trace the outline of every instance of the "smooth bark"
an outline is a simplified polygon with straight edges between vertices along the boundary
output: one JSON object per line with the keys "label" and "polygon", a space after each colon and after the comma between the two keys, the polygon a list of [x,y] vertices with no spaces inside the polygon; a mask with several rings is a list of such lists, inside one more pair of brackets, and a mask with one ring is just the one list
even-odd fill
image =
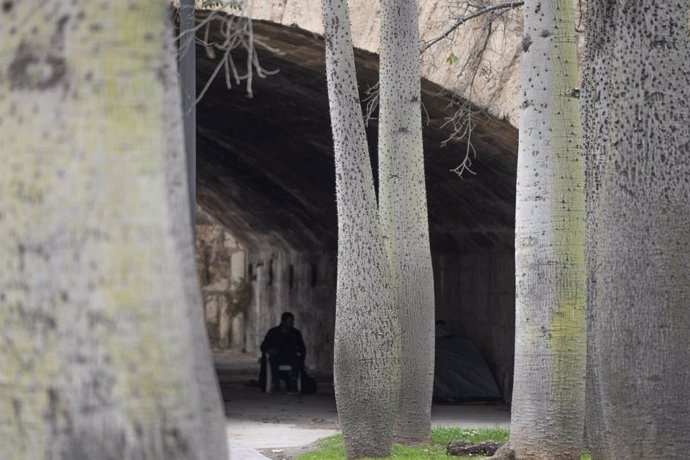
{"label": "smooth bark", "polygon": [[357,86],[348,12],[346,0],[324,0],[323,5],[329,102],[334,143],[336,174],[336,193],[338,217],[338,255],[334,369],[336,400],[348,458],[383,457],[389,455],[394,417],[394,406],[398,399],[400,339],[398,312],[393,301],[390,271],[381,235],[370,160],[367,147],[360,101]]}
{"label": "smooth bark", "polygon": [[386,0],[381,2],[381,36],[379,76],[380,97],[379,122],[379,210],[384,241],[391,266],[392,284],[401,322],[401,381],[395,437],[400,442],[409,444],[430,442],[431,432],[430,420],[434,367],[434,288],[429,239],[423,152],[420,96],[421,84],[417,1],[413,0],[396,1]]}
{"label": "smooth bark", "polygon": [[588,320],[590,331],[588,372],[588,433],[593,459],[639,458],[650,459],[686,459],[690,450],[690,289],[690,84],[690,50],[688,46],[688,1],[658,1],[613,2],[589,1],[583,109],[587,142]]}
{"label": "smooth bark", "polygon": [[[193,374],[201,368],[195,361],[208,350],[197,348],[201,309],[196,289],[188,281],[191,237],[188,218],[182,226],[177,219],[188,214],[188,200],[176,199],[170,185],[177,184],[186,193],[186,177],[171,158],[183,159],[181,136],[168,131],[171,123],[181,130],[180,102],[172,55],[171,36],[164,3],[144,1],[99,3],[88,1],[53,0],[42,2],[5,2],[0,13],[0,133],[2,139],[0,179],[0,281],[0,441],[4,459],[40,459],[116,458],[121,459],[227,459],[223,425],[209,425],[202,401],[214,387],[200,385]],[[196,376],[200,381],[213,382],[213,376]]]}
{"label": "smooth bark", "polygon": [[586,345],[584,252],[584,161],[582,147],[582,132],[576,87],[577,65],[572,5],[570,0],[547,1],[525,1],[525,37],[523,41],[522,86],[516,208],[516,343],[514,388],[512,401],[510,446],[518,459],[580,459],[583,440]]}

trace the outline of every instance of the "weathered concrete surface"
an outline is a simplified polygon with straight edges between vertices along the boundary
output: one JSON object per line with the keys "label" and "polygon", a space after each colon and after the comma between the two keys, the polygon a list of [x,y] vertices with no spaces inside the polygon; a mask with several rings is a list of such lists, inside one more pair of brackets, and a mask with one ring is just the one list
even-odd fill
{"label": "weathered concrete surface", "polygon": [[[322,39],[297,29],[255,21],[254,32],[257,38],[284,51],[284,55],[262,54],[262,65],[268,69],[280,69],[280,73],[265,79],[254,79],[254,99],[247,99],[241,89],[227,91],[223,78],[216,78],[198,106],[198,201],[205,210],[230,229],[248,251],[335,251],[337,237],[334,169]],[[479,252],[488,248],[513,250],[514,195],[517,142],[517,130],[508,123],[478,113],[472,141],[476,154],[472,164],[473,174],[466,173],[461,180],[449,171],[460,163],[467,149],[466,142],[452,141],[442,145],[452,132],[446,123],[453,109],[452,97],[440,87],[424,80],[423,85],[425,167],[432,249],[437,252]],[[378,56],[357,50],[358,78],[362,94],[377,82]],[[200,50],[198,58],[199,89],[208,79],[219,62]],[[377,123],[373,119],[367,130],[375,168]],[[222,41],[216,28],[211,28],[210,41]],[[238,50],[236,62],[242,64]]]}
{"label": "weathered concrete surface", "polygon": [[246,277],[246,254],[244,249],[225,227],[197,206],[196,245],[196,253],[197,271],[201,289],[204,308],[204,316],[211,346],[222,349],[230,347],[239,350],[244,349],[244,311],[236,309],[232,301],[237,292],[238,284]]}
{"label": "weathered concrete surface", "polygon": [[228,447],[230,460],[264,460],[270,458],[263,455],[257,450],[229,440]]}
{"label": "weathered concrete surface", "polygon": [[253,300],[247,313],[247,321],[245,347],[246,352],[260,353],[259,346],[269,328],[279,324],[281,314],[285,311],[291,311],[295,316],[295,327],[302,332],[307,352],[305,364],[310,368],[330,372],[333,361],[333,339],[335,315],[335,292],[336,258],[334,253],[306,253],[291,251],[275,251],[271,252],[253,252],[249,254],[248,273],[252,280]]}
{"label": "weathered concrete surface", "polygon": [[[514,316],[514,286],[513,255],[509,252],[487,252],[470,254],[433,254],[436,307],[436,317],[446,321],[475,343],[489,365],[505,398],[509,401],[512,387]],[[253,253],[249,255],[249,275],[252,281],[254,299],[247,313],[244,351],[256,353],[266,331],[278,323],[281,312],[288,310],[296,314],[296,325],[303,333],[307,348],[307,366],[329,372],[332,366],[333,340],[335,309],[335,278],[336,272],[335,253],[309,254],[274,252],[270,253]],[[294,279],[290,284],[290,271]]]}
{"label": "weathered concrete surface", "polygon": [[[458,90],[460,96],[471,100],[494,116],[507,119],[516,127],[519,119],[519,80],[518,75],[522,51],[523,28],[521,7],[513,10],[507,10],[489,26],[487,22],[488,16],[474,19],[460,27],[451,38],[443,40],[425,52],[421,75],[447,89]],[[321,11],[321,0],[273,0],[252,2],[248,14],[253,18],[290,26],[294,25],[317,34],[323,34]],[[463,2],[442,0],[419,0],[420,37],[424,44],[439,36],[451,26],[456,18],[465,16]],[[352,0],[349,2],[354,46],[363,50],[378,52],[379,34],[379,4],[370,0]],[[463,72],[463,63],[468,62],[473,54],[483,47],[486,52],[473,86],[474,90],[470,92],[471,72]],[[573,0],[578,21],[584,2],[580,0]],[[577,37],[579,49],[584,50],[584,37],[578,28]],[[451,54],[458,58],[457,63],[451,64],[446,61]],[[484,1],[489,6],[500,2]]]}

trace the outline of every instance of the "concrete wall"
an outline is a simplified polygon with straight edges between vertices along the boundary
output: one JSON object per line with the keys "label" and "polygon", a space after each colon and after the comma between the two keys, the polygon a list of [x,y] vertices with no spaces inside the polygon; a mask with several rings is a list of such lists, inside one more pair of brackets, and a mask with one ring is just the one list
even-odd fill
{"label": "concrete wall", "polygon": [[[504,396],[509,400],[512,389],[514,340],[514,257],[512,253],[487,253],[472,254],[433,254],[436,301],[436,318],[444,320],[476,345],[486,360]],[[307,366],[326,372],[331,372],[333,360],[333,337],[335,314],[336,254],[306,254],[282,252],[263,252],[248,255],[248,273],[252,280],[253,300],[247,314],[245,337],[246,351],[258,353],[260,344],[267,330],[278,324],[283,311],[292,311],[296,317],[296,327],[302,331],[307,347]]]}
{"label": "concrete wall", "polygon": [[[490,15],[483,15],[466,23],[447,39],[441,41],[424,53],[422,63],[422,76],[468,99],[492,115],[509,120],[514,126],[518,127],[520,102],[519,83],[519,71],[522,52],[523,25],[521,8],[501,11],[490,26]],[[321,0],[273,0],[248,3],[245,13],[255,19],[267,20],[279,24],[296,26],[323,35]],[[435,39],[457,22],[458,18],[467,16],[473,9],[467,10],[464,2],[450,2],[443,0],[418,0],[420,40],[425,43]],[[380,20],[378,3],[367,0],[349,0],[349,8],[354,47],[378,53]],[[585,11],[586,3],[581,0],[573,0],[577,24],[576,39],[580,60],[584,50],[584,36],[580,17]],[[484,56],[477,66],[477,76],[473,77],[472,72],[465,71],[465,65],[474,61],[476,54],[485,48]],[[452,55],[457,56],[457,62],[450,64],[447,59]],[[227,8],[228,13],[238,12]]]}
{"label": "concrete wall", "polygon": [[[505,12],[492,26],[493,34],[488,38],[486,32],[489,28],[485,18],[479,18],[459,29],[452,40],[443,40],[423,54],[422,76],[448,89],[457,91],[461,96],[468,98],[491,114],[500,118],[507,117],[516,127],[519,113],[518,72],[521,54],[522,26],[521,9]],[[252,17],[286,25],[293,25],[323,35],[321,0],[274,0],[252,3],[248,14]],[[354,47],[378,53],[380,21],[378,2],[367,0],[349,0],[349,6]],[[440,0],[420,0],[418,5],[420,37],[424,42],[433,40],[450,27],[458,16],[464,16],[462,4]],[[480,67],[478,76],[474,81],[474,89],[470,92],[469,85],[472,78],[469,72],[463,72],[463,66],[479,48],[485,46],[489,51]],[[457,63],[449,64],[447,60],[451,53],[459,59]]]}
{"label": "concrete wall", "polygon": [[331,372],[333,360],[333,336],[335,316],[335,287],[336,265],[335,254],[308,254],[289,252],[255,252],[248,255],[248,273],[252,282],[253,299],[247,313],[245,334],[246,352],[260,354],[259,347],[268,329],[279,324],[281,314],[287,310],[295,314],[295,327],[302,332],[307,350],[306,366],[325,372]]}

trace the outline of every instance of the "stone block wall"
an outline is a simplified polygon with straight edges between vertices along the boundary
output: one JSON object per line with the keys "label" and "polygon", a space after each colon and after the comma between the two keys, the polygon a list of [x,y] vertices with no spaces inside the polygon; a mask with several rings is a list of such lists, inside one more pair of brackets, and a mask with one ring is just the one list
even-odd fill
{"label": "stone block wall", "polygon": [[246,276],[246,251],[238,241],[221,225],[216,222],[198,207],[197,216],[196,262],[204,309],[204,315],[211,346],[217,349],[235,349],[240,351],[244,349],[244,312],[235,311],[232,300],[238,285]]}

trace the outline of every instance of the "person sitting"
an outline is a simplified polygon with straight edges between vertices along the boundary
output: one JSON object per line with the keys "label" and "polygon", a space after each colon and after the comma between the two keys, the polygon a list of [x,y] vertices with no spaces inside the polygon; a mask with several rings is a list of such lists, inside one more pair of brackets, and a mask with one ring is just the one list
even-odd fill
{"label": "person sitting", "polygon": [[271,373],[271,391],[276,392],[280,390],[280,365],[290,365],[291,369],[289,374],[287,392],[297,392],[297,381],[304,367],[304,362],[306,354],[305,345],[300,331],[294,327],[294,316],[291,312],[286,312],[281,315],[281,324],[270,329],[267,333],[260,347],[261,351],[268,355],[268,363]]}

